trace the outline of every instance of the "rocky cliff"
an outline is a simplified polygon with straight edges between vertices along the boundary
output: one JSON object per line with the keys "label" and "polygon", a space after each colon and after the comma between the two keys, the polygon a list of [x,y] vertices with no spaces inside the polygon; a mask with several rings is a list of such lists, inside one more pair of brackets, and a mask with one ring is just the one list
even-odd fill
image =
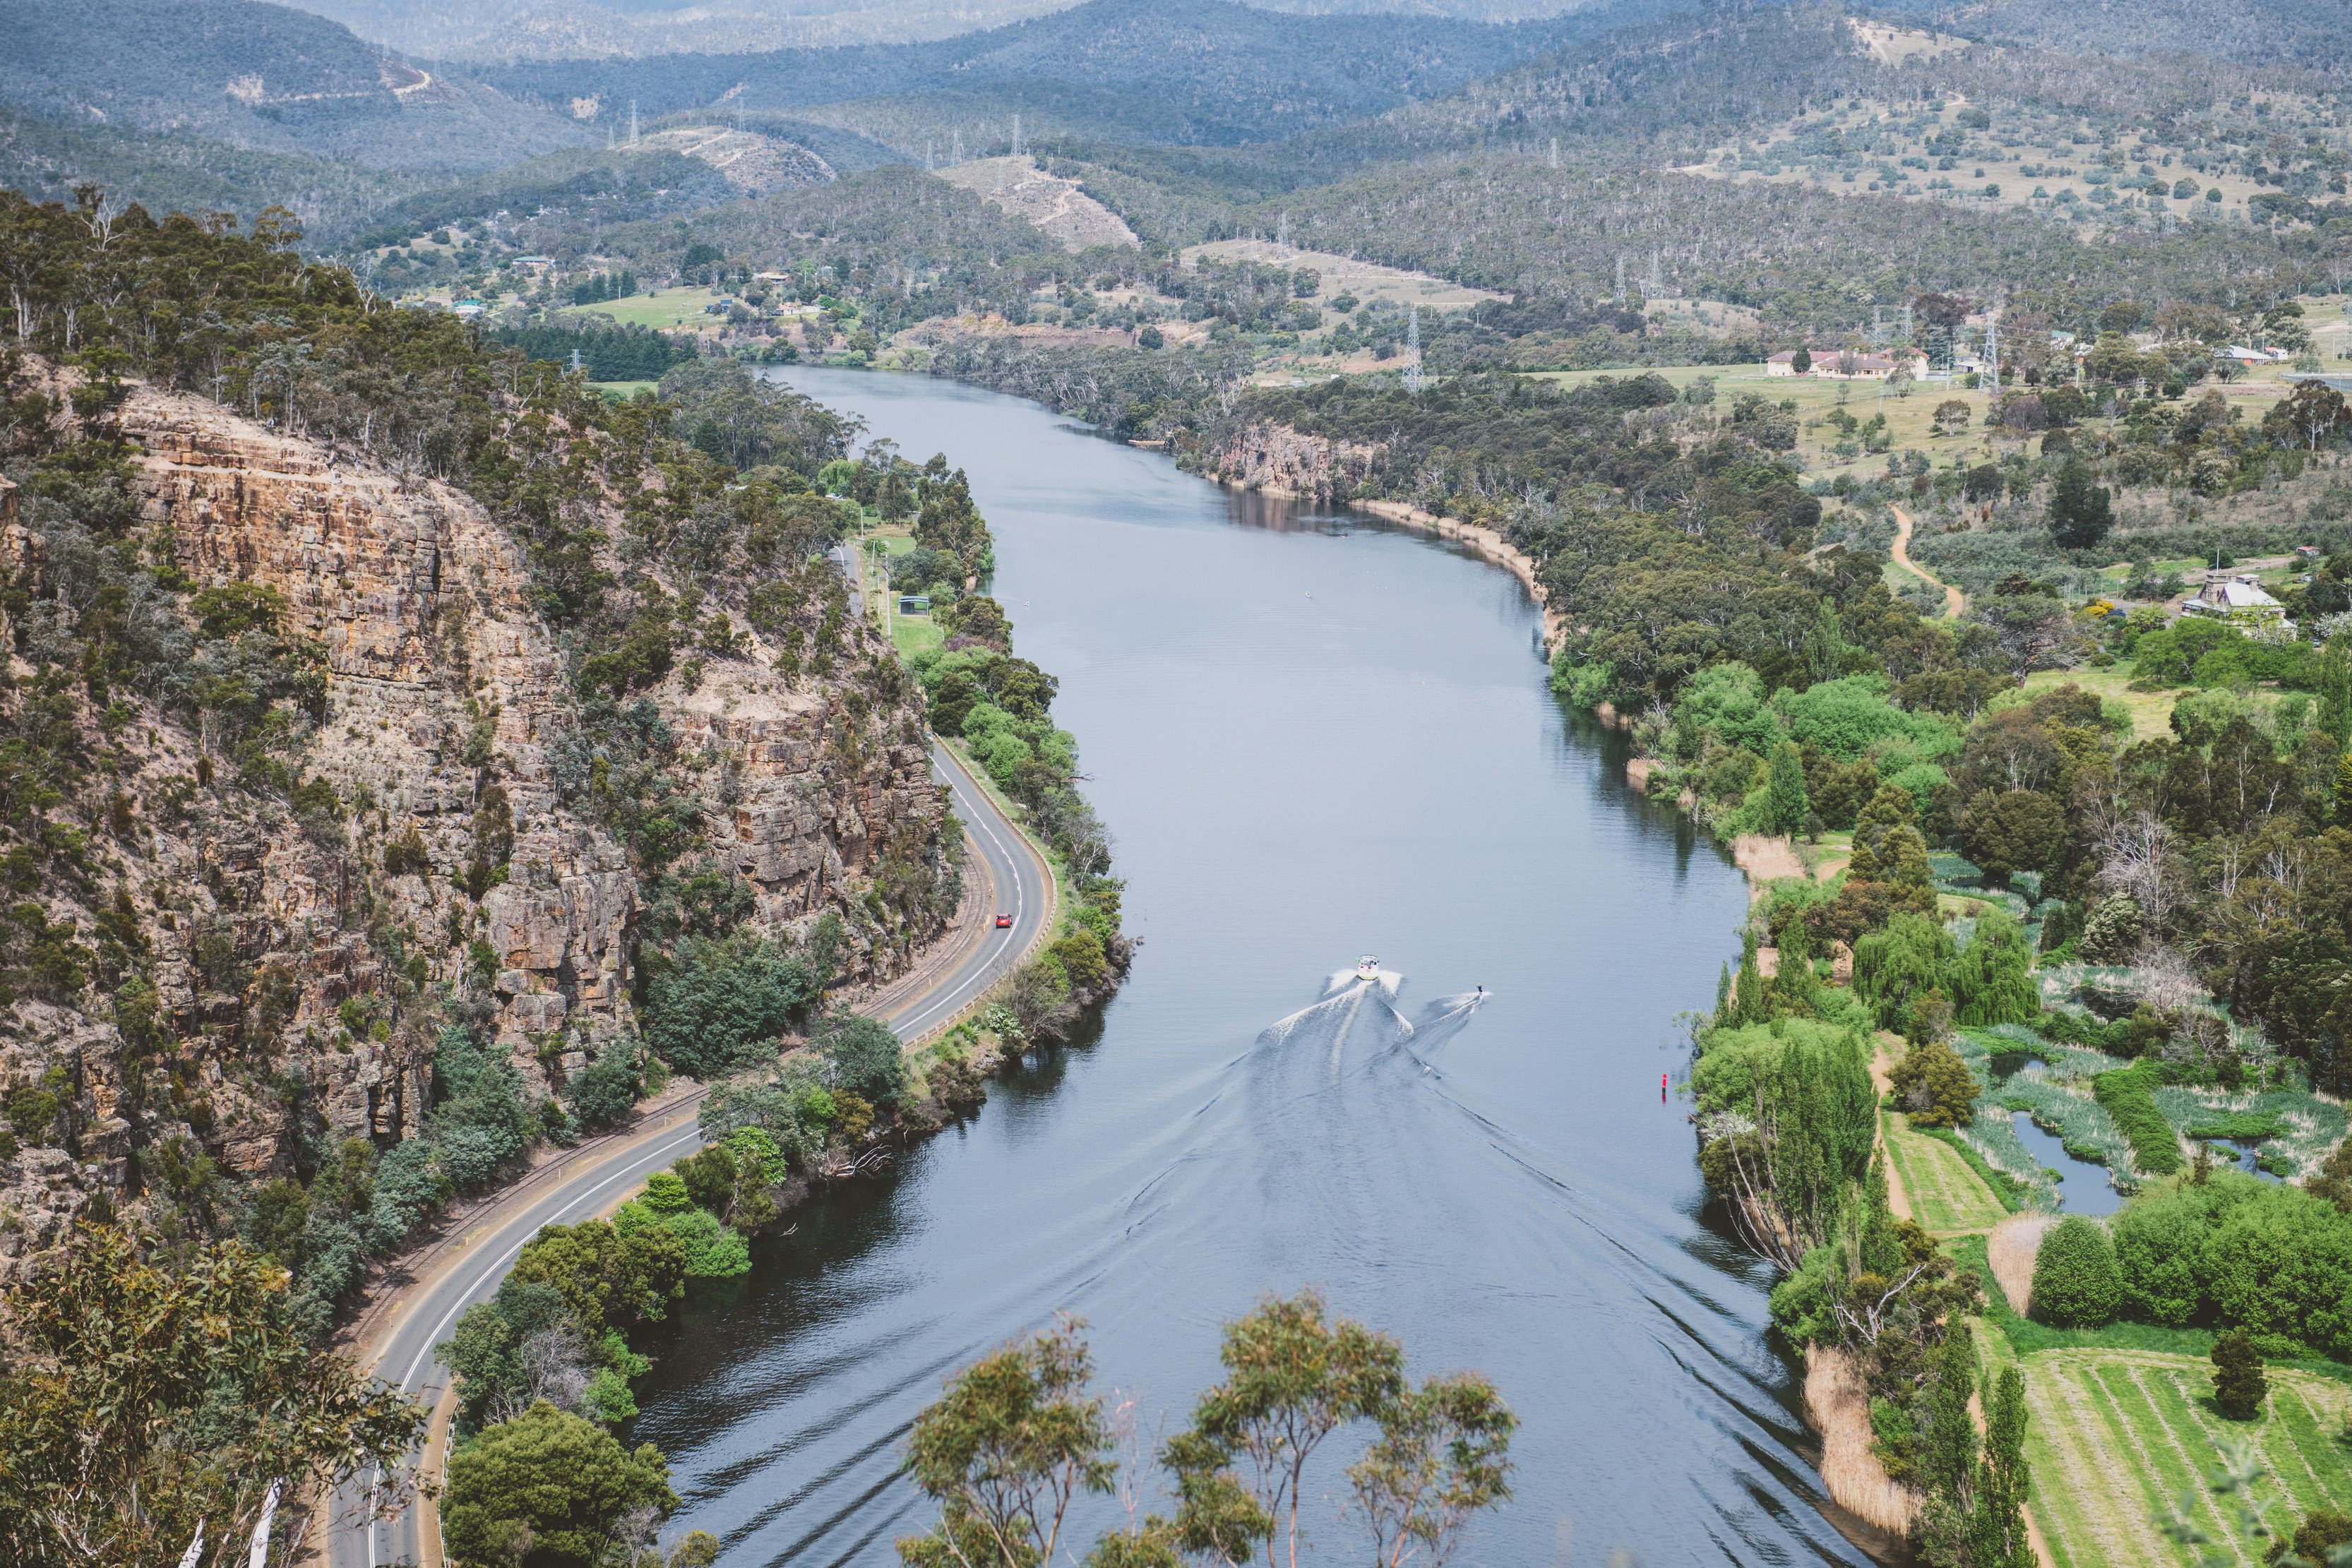
{"label": "rocky cliff", "polygon": [[1336,441],[1304,434],[1280,423],[1249,422],[1237,424],[1201,455],[1203,467],[1213,476],[1223,482],[1273,495],[1325,497],[1363,481],[1384,451],[1381,446]]}
{"label": "rocky cliff", "polygon": [[[202,398],[133,389],[112,412],[138,515],[125,528],[186,598],[145,612],[170,629],[208,614],[264,616],[280,645],[320,666],[300,696],[310,727],[287,752],[290,791],[236,787],[213,695],[172,699],[168,669],[147,690],[90,687],[49,752],[86,758],[87,771],[62,780],[48,816],[87,839],[83,873],[16,887],[19,930],[35,909],[75,970],[9,987],[0,1064],[12,1132],[0,1170],[0,1261],[39,1246],[93,1194],[110,1206],[156,1180],[154,1150],[256,1177],[286,1172],[300,1151],[365,1137],[381,1148],[416,1134],[428,1105],[431,1032],[453,1008],[501,1045],[535,1093],[552,1094],[606,1043],[630,1036],[644,876],[599,793],[611,757],[582,726],[578,658],[538,611],[525,546],[452,485],[353,462],[347,450],[265,427]],[[689,801],[677,832],[749,892],[753,928],[793,936],[833,913],[848,978],[873,981],[901,968],[951,898],[881,907],[877,873],[937,848],[945,808],[929,776],[918,695],[854,619],[839,665],[811,675],[749,632],[724,653],[690,659],[635,697],[635,723],[661,730]],[[121,578],[65,509],[0,485],[0,572],[47,591],[8,600],[11,687],[0,713],[19,734],[76,645],[77,624]]]}

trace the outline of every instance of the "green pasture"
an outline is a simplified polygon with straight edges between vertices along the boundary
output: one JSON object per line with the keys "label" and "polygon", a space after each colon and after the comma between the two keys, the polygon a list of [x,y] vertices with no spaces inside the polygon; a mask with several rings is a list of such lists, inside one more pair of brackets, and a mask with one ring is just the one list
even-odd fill
{"label": "green pasture", "polygon": [[2009,1211],[1961,1155],[1948,1145],[1911,1130],[1906,1115],[1882,1112],[1881,1125],[1887,1155],[1907,1195],[1914,1219],[1937,1237],[1989,1232]]}
{"label": "green pasture", "polygon": [[570,313],[586,316],[602,316],[621,324],[664,329],[707,325],[716,319],[706,313],[706,308],[719,298],[702,286],[685,286],[574,308]]}

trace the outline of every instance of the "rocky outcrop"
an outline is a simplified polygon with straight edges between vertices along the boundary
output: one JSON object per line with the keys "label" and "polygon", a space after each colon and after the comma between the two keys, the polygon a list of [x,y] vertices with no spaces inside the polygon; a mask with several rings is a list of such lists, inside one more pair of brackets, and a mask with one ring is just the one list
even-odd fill
{"label": "rocky outcrop", "polygon": [[[16,1002],[0,1032],[0,1092],[47,1083],[62,1097],[71,1155],[32,1129],[0,1167],[0,1277],[91,1195],[125,1186],[135,1143],[183,1145],[248,1176],[285,1173],[305,1137],[313,1149],[359,1136],[383,1145],[417,1134],[429,1102],[430,1028],[394,994],[455,993],[544,1093],[633,1028],[633,956],[646,896],[625,845],[593,817],[585,783],[598,761],[583,742],[566,649],[536,611],[523,549],[473,498],[451,486],[354,464],[328,445],[265,428],[205,400],[136,390],[118,411],[150,551],[162,539],[192,592],[237,583],[273,591],[283,601],[281,634],[316,641],[326,668],[315,730],[291,758],[292,777],[331,785],[330,807],[211,786],[221,748],[172,708],[119,690],[102,733],[91,714],[85,749],[117,770],[66,806],[96,827],[102,871],[85,889],[44,889],[41,907],[88,940],[114,915],[134,932],[154,987],[154,1050],[138,1060],[104,996]],[[887,978],[926,932],[877,915],[867,892],[896,844],[934,837],[945,807],[930,779],[916,696],[857,685],[880,646],[853,623],[854,656],[834,680],[781,674],[757,657],[692,659],[648,693],[705,807],[699,842],[750,882],[761,927],[797,935],[830,910],[841,915],[852,978]],[[0,572],[41,571],[53,543],[0,482]],[[512,835],[492,885],[465,886],[498,798]]]}
{"label": "rocky outcrop", "polygon": [[1335,441],[1307,434],[1279,423],[1250,423],[1234,429],[1206,458],[1210,473],[1223,482],[1274,495],[1327,498],[1338,492],[1355,487],[1370,475],[1384,449],[1380,446]]}
{"label": "rocky outcrop", "polygon": [[[387,842],[415,828],[431,866],[383,880],[373,918],[423,936],[468,916],[453,880],[473,850],[473,813],[493,781],[506,793],[516,831],[508,882],[481,900],[477,932],[496,956],[501,1037],[573,1065],[629,1024],[626,941],[637,894],[623,847],[564,806],[554,782],[551,751],[575,727],[574,707],[554,639],[530,608],[529,571],[518,545],[466,495],[436,481],[409,484],[381,471],[347,465],[320,445],[264,430],[202,400],[137,394],[123,410],[122,431],[142,447],[140,486],[151,523],[171,529],[181,568],[200,587],[243,581],[278,590],[288,605],[288,628],[321,642],[328,664],[328,712],[303,761],[347,801],[373,802],[376,826]],[[319,931],[349,925],[361,868],[296,836],[257,843],[259,904],[275,929]],[[312,945],[288,1029],[316,1025],[370,977],[357,934]],[[403,1124],[414,1124],[422,1083],[368,1083],[367,1124],[387,1120],[380,1103],[389,1093]],[[454,977],[471,948],[429,941],[437,977]],[[331,1119],[355,1129],[361,1121],[359,1073]],[[488,744],[466,758],[477,725],[488,723]]]}

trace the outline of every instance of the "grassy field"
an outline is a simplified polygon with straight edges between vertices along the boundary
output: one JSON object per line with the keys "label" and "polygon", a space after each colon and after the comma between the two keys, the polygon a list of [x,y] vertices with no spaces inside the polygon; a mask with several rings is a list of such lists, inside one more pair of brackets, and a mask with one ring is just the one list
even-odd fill
{"label": "grassy field", "polygon": [[[1809,481],[1849,473],[1858,479],[1885,474],[1886,452],[1842,455],[1836,448],[1844,436],[1830,416],[1840,410],[1862,424],[1883,413],[1891,451],[1922,451],[1940,468],[1960,458],[1971,464],[1995,460],[2012,452],[2037,453],[2041,437],[1987,433],[1983,428],[1990,393],[1926,382],[1915,382],[1906,396],[1888,392],[1876,381],[1768,375],[1759,364],[1746,364],[1526,372],[1528,377],[1570,386],[1588,383],[1603,375],[1619,378],[1655,372],[1679,388],[1702,376],[1714,378],[1719,404],[1745,392],[1764,395],[1776,403],[1793,402],[1801,424],[1797,455]],[[2289,390],[2285,373],[2266,371],[2227,386],[2210,382],[2193,391],[2196,396],[2210,389],[2221,391],[2249,424],[2258,424],[2266,410]],[[1956,434],[1935,434],[1935,410],[1953,399],[1969,407],[1969,418]],[[2173,570],[2194,570],[2193,561]]]}
{"label": "grassy field", "polygon": [[718,298],[703,286],[684,286],[573,308],[566,314],[604,317],[622,324],[667,329],[707,325],[716,319],[708,315],[705,308]]}
{"label": "grassy field", "polygon": [[[2235,1509],[2216,1500],[2209,1482],[2219,1468],[2218,1443],[2234,1438],[2255,1444],[2270,1477],[2252,1494],[2274,1527],[2318,1507],[2352,1508],[2352,1470],[2341,1436],[2352,1391],[2311,1373],[2272,1367],[2271,1395],[2263,1418],[2252,1423],[2227,1422],[2212,1408],[2210,1362],[2191,1356],[2114,1349],[2044,1351],[2021,1359],[2029,1412],[2028,1458],[2033,1472],[2032,1511],[2057,1568],[2099,1568],[2116,1563],[2194,1564],[2196,1550],[2166,1540],[2155,1521],[2186,1495],[2190,1517],[2233,1561],[2252,1567],[2263,1562],[2267,1544],[2241,1530]],[[1999,1330],[1986,1325],[1979,1334],[1995,1368],[2012,1354]]]}
{"label": "grassy field", "polygon": [[891,635],[895,648],[903,656],[926,649],[942,646],[946,636],[929,615],[901,614],[894,608],[891,612]]}
{"label": "grassy field", "polygon": [[2023,689],[2029,695],[2071,684],[2105,699],[2120,703],[2130,714],[2133,723],[2133,740],[2145,740],[2168,735],[2172,710],[2183,693],[2179,691],[2142,692],[2128,689],[2133,675],[2128,661],[2105,669],[2089,668],[2036,671],[2026,677]]}
{"label": "grassy field", "polygon": [[1937,1237],[1989,1232],[2009,1211],[1959,1154],[1947,1145],[1910,1130],[1907,1118],[1899,1113],[1881,1112],[1881,1129],[1888,1157],[1907,1195],[1914,1219]]}

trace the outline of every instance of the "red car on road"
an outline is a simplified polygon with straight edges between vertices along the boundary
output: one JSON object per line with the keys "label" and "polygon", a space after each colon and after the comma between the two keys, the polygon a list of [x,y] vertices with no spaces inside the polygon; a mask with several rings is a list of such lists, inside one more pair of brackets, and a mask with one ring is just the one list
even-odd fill
{"label": "red car on road", "polygon": [[1013,916],[1008,913],[999,913],[995,918],[995,926],[1000,929],[1006,929],[1011,927],[1013,923]]}

